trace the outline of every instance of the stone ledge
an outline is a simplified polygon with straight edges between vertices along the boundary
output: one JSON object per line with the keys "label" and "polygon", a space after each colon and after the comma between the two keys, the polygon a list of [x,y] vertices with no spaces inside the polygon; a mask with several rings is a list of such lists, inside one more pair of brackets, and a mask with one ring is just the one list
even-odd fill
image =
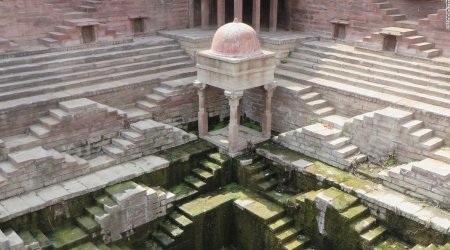
{"label": "stone ledge", "polygon": [[147,156],[136,160],[117,165],[76,178],[72,179],[18,196],[6,199],[0,202],[0,222],[4,222],[25,214],[36,211],[63,201],[92,192],[117,183],[133,179],[144,174],[150,173],[169,166],[169,161],[156,156]]}
{"label": "stone ledge", "polygon": [[[450,234],[450,213],[444,210],[435,207],[427,203],[418,200],[371,181],[359,179],[345,171],[330,166],[314,164],[310,165],[300,160],[305,157],[288,149],[284,149],[284,153],[280,151],[281,147],[275,150],[272,154],[271,149],[261,148],[256,149],[258,154],[280,164],[285,165],[291,169],[306,175],[313,176],[319,181],[328,183],[360,198],[362,202],[372,208],[376,208],[385,209],[391,212],[416,222],[446,235]],[[301,166],[298,168],[299,162]]]}

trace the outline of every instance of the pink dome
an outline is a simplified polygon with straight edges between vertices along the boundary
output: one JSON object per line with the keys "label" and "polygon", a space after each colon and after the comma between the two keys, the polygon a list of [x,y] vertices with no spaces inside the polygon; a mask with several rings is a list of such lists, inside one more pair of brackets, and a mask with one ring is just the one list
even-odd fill
{"label": "pink dome", "polygon": [[235,19],[234,22],[226,24],[219,28],[216,32],[213,38],[211,50],[212,52],[221,56],[230,57],[249,57],[258,55],[262,54],[258,37],[256,31],[250,26],[246,24],[242,23]]}

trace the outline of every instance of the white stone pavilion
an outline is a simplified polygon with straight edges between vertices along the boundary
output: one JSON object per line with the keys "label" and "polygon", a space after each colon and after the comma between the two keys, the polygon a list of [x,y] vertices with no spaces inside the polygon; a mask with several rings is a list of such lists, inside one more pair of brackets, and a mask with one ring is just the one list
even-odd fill
{"label": "white stone pavilion", "polygon": [[[226,150],[232,156],[237,154],[241,150],[245,148],[249,140],[254,144],[269,139],[271,134],[271,99],[276,86],[274,79],[275,64],[275,53],[261,50],[260,43],[256,31],[251,27],[236,20],[219,28],[214,35],[211,49],[199,52],[197,56],[197,79],[193,84],[198,88],[199,104],[198,122],[199,136]],[[262,87],[265,89],[265,108],[262,123],[262,133],[240,126],[241,100],[245,90]],[[208,132],[208,118],[206,98],[206,89],[208,85],[222,89],[229,101],[230,113],[230,119],[228,127],[218,131]]]}

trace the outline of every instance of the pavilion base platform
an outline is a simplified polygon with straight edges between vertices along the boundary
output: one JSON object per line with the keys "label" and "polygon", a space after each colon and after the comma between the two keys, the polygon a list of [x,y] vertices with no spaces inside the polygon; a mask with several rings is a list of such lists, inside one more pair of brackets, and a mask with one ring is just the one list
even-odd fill
{"label": "pavilion base platform", "polygon": [[263,142],[270,139],[270,137],[264,136],[261,132],[242,126],[239,127],[239,148],[238,146],[239,152],[237,153],[230,153],[228,149],[229,140],[228,137],[228,126],[218,130],[208,132],[210,133],[205,136],[201,138],[217,146],[220,152],[228,155],[232,157],[235,157],[243,153],[247,147],[249,141],[253,145]]}
{"label": "pavilion base platform", "polygon": [[[270,32],[266,31],[260,31],[258,34],[262,49],[275,52],[275,58],[279,62],[288,56],[289,52],[293,51],[304,42],[316,41],[320,39],[317,35],[299,32],[285,31]],[[157,32],[162,36],[168,37],[177,40],[180,44],[182,48],[186,50],[193,60],[196,60],[196,53],[199,51],[209,49],[216,29],[207,29],[193,28],[191,29],[165,30]]]}

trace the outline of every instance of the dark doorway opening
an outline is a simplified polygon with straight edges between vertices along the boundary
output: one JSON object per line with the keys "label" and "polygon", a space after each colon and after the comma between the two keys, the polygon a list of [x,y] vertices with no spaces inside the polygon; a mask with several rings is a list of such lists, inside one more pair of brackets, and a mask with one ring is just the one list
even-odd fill
{"label": "dark doorway opening", "polygon": [[132,18],[133,31],[136,35],[136,33],[141,33],[145,32],[145,29],[144,18],[134,18],[133,20]]}
{"label": "dark doorway opening", "polygon": [[396,48],[397,44],[397,37],[392,35],[385,35],[384,37],[383,50],[387,51],[391,51],[394,52]]}
{"label": "dark doorway opening", "polygon": [[243,18],[242,22],[247,24],[251,26],[252,26],[253,7],[253,0],[243,0]]}
{"label": "dark doorway opening", "polygon": [[225,0],[225,23],[228,23],[233,21],[234,19],[234,0]]}
{"label": "dark doorway opening", "polygon": [[346,25],[341,23],[334,23],[333,26],[334,26],[333,33],[333,38],[338,39],[345,39],[346,35]]}
{"label": "dark doorway opening", "polygon": [[95,42],[96,38],[95,33],[95,27],[92,25],[88,25],[90,26],[83,26],[81,29],[82,37],[82,41],[84,44],[89,43]]}
{"label": "dark doorway opening", "polygon": [[261,9],[260,16],[261,18],[260,22],[261,30],[263,31],[267,31],[269,30],[270,20],[270,0],[261,0]]}

